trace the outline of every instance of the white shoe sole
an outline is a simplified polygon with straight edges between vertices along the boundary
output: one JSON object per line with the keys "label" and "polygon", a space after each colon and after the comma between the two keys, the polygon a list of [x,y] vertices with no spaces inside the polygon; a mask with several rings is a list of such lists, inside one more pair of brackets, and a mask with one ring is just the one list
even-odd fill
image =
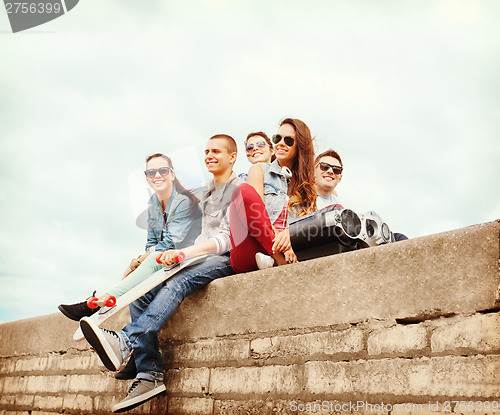
{"label": "white shoe sole", "polygon": [[157,387],[146,393],[128,400],[125,400],[117,404],[113,408],[114,413],[127,411],[132,409],[142,404],[151,399],[162,392],[166,391],[166,388],[164,384]]}
{"label": "white shoe sole", "polygon": [[122,361],[116,354],[101,330],[97,324],[87,317],[85,317],[80,320],[80,327],[87,341],[96,351],[105,367],[111,371],[116,371],[120,368]]}

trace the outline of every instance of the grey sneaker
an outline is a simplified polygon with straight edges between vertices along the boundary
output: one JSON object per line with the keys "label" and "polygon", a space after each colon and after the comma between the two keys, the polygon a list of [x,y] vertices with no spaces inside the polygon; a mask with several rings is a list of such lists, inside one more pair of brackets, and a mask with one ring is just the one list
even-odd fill
{"label": "grey sneaker", "polygon": [[162,381],[156,380],[152,381],[144,379],[135,379],[126,396],[125,399],[120,402],[113,407],[113,412],[117,413],[130,410],[146,402],[166,390],[166,388]]}
{"label": "grey sneaker", "polygon": [[92,321],[89,317],[83,317],[80,321],[80,327],[87,341],[96,351],[105,367],[109,370],[114,371],[118,370],[124,361],[120,345],[120,340],[118,336],[115,332],[98,327],[96,323]]}

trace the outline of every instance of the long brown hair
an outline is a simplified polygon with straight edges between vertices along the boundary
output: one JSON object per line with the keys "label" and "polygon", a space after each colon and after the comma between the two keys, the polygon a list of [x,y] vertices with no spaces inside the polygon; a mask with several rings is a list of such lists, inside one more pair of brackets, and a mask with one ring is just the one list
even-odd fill
{"label": "long brown hair", "polygon": [[314,148],[313,139],[309,128],[304,122],[298,119],[289,118],[285,118],[280,125],[289,124],[294,128],[296,137],[297,149],[297,155],[293,163],[292,172],[293,173],[288,186],[289,206],[290,211],[298,210],[297,216],[302,216],[316,210],[316,192],[314,186],[315,181],[314,174]]}
{"label": "long brown hair", "polygon": [[[199,202],[198,198],[189,190],[184,187],[180,182],[176,175],[173,183],[176,191],[188,197],[190,201],[190,210],[193,211]],[[146,158],[146,164],[151,160],[155,158],[162,158],[166,160],[170,168],[175,172],[173,165],[172,160],[167,156],[161,153],[156,153],[151,155]]]}

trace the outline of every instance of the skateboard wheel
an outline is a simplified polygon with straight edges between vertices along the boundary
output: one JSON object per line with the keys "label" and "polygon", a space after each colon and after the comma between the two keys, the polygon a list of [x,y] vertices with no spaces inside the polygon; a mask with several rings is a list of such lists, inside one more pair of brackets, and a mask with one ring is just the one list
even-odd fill
{"label": "skateboard wheel", "polygon": [[177,262],[181,262],[184,261],[185,257],[185,255],[181,250],[176,256],[175,258]]}
{"label": "skateboard wheel", "polygon": [[87,300],[87,306],[92,309],[94,309],[98,307],[98,303],[97,305],[98,298],[96,297],[92,297]]}
{"label": "skateboard wheel", "polygon": [[116,303],[116,298],[114,296],[110,295],[109,295],[104,298],[104,305],[107,307],[111,307],[115,305]]}

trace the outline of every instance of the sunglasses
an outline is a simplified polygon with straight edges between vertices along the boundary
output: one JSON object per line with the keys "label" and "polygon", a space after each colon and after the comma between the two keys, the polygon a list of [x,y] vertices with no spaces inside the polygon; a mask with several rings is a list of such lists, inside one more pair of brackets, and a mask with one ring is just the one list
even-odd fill
{"label": "sunglasses", "polygon": [[169,175],[171,171],[174,171],[169,167],[161,167],[163,168],[155,169],[148,169],[144,172],[147,178],[154,178],[158,172],[161,175],[159,176],[165,177]]}
{"label": "sunglasses", "polygon": [[283,138],[285,144],[289,147],[291,147],[294,145],[295,141],[293,137],[289,136],[282,137],[281,135],[277,134],[272,137],[272,141],[274,144],[278,144]]}
{"label": "sunglasses", "polygon": [[321,171],[326,172],[331,168],[333,173],[336,174],[341,174],[343,170],[342,167],[329,164],[325,162],[320,162],[315,165],[318,166],[318,164],[321,170]]}
{"label": "sunglasses", "polygon": [[254,144],[248,144],[246,147],[246,152],[249,153],[255,148],[257,147],[259,148],[263,148],[269,145],[264,141],[260,141]]}

